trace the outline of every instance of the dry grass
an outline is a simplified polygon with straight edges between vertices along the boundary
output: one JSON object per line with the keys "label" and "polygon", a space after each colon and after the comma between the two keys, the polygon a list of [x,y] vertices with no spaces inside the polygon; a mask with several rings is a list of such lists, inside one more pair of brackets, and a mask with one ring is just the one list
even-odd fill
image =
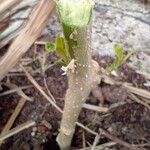
{"label": "dry grass", "polygon": [[1,69],[0,76],[0,80],[2,80],[4,76],[8,73],[10,69],[14,67],[21,58],[28,50],[40,35],[42,31],[45,27],[46,26],[52,12],[54,8],[54,2],[51,0],[41,0],[34,10],[33,11],[29,20],[26,24],[26,25],[20,32],[18,36],[13,42],[9,48],[8,51],[2,59],[1,58],[0,65],[0,71]]}
{"label": "dry grass", "polygon": [[4,15],[2,14],[6,12],[4,11],[8,11],[7,10],[12,8],[12,7],[22,1],[20,0],[12,0],[14,1],[6,0],[1,0],[0,3],[0,15]]}
{"label": "dry grass", "polygon": [[[26,101],[24,98],[21,98],[18,103],[13,113],[10,117],[6,124],[1,133],[1,135],[5,135],[7,131],[8,132],[10,130],[17,117],[21,111]],[[3,141],[4,140],[0,140],[0,147],[1,145]]]}

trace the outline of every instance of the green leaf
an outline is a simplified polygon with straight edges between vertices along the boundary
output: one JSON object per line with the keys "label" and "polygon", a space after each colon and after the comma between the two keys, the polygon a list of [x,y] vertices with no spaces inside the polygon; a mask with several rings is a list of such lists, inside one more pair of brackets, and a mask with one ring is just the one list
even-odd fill
{"label": "green leaf", "polygon": [[59,61],[62,60],[61,63],[62,64],[64,65],[65,63],[65,65],[69,63],[70,59],[70,56],[68,50],[66,48],[65,43],[65,39],[62,37],[58,37],[55,39],[55,43],[49,43],[49,42],[45,44],[45,49],[49,52],[56,52],[56,53],[61,59],[58,61],[61,62]]}
{"label": "green leaf", "polygon": [[115,45],[114,48],[115,59],[112,64],[108,67],[107,68],[107,69],[109,73],[113,71],[113,70],[117,70],[119,66],[126,62],[129,57],[134,53],[132,52],[127,52],[129,53],[125,55],[123,51],[123,46],[121,45]]}
{"label": "green leaf", "polygon": [[70,39],[70,35],[72,34],[75,29],[76,28],[67,25],[63,23],[63,25],[64,35],[68,43],[68,51],[71,58],[72,60],[74,57],[74,47],[78,46],[77,45],[77,41],[76,41],[72,39]]}
{"label": "green leaf", "polygon": [[50,52],[54,52],[56,49],[55,50],[55,45],[56,44],[52,43],[49,42],[45,44],[45,47],[46,51]]}
{"label": "green leaf", "polygon": [[116,45],[118,44],[114,45],[114,49],[115,55],[118,59],[119,58],[123,56],[123,46],[121,45]]}
{"label": "green leaf", "polygon": [[123,51],[123,46],[121,45],[116,45],[115,44],[114,49],[116,60],[116,65],[120,65],[124,56]]}
{"label": "green leaf", "polygon": [[65,41],[63,37],[59,37],[55,39],[56,51],[56,52],[60,58],[62,58],[65,63],[68,64],[69,60],[69,55],[67,50],[65,46]]}

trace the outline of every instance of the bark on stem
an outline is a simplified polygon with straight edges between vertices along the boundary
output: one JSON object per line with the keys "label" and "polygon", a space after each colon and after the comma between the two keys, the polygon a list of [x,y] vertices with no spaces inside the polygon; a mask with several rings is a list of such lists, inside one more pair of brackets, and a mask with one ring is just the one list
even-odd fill
{"label": "bark on stem", "polygon": [[[71,61],[67,67],[68,68],[67,72],[68,82],[68,89],[66,93],[65,100],[65,104],[63,112],[63,115],[60,127],[60,132],[57,137],[57,141],[61,149],[62,150],[69,150],[74,132],[75,130],[75,125],[77,121],[80,112],[83,104],[84,104],[91,90],[99,81],[96,75],[96,69],[98,65],[94,62],[92,60],[91,55],[91,51],[89,46],[90,44],[90,31],[88,34],[89,28],[89,23],[91,18],[93,5],[93,1],[91,0],[84,0],[80,1],[76,0],[56,0],[56,2],[58,9],[61,21],[63,25],[64,34],[66,47],[70,55],[70,58],[75,60],[74,61],[74,66],[72,66],[72,60]],[[72,67],[74,68],[70,68],[70,66]]]}
{"label": "bark on stem", "polygon": [[67,75],[68,77],[68,82],[69,86],[65,97],[65,104],[64,108],[62,121],[61,123],[60,132],[57,138],[57,141],[59,145],[62,150],[68,150],[70,147],[75,128],[75,123],[76,123],[83,104],[84,104],[90,92],[93,87],[97,82],[92,79],[95,75],[95,71],[93,68],[93,63],[91,57],[91,53],[89,47],[88,28],[88,26],[76,29],[77,48],[74,49],[75,63],[75,72],[69,71]]}

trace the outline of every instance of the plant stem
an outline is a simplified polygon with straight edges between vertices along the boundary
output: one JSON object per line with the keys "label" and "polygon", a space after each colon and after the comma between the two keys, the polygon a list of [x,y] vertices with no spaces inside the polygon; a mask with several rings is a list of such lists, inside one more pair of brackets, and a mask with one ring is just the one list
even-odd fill
{"label": "plant stem", "polygon": [[[57,2],[59,14],[61,19],[64,33],[65,41],[66,46],[70,55],[71,59],[74,59],[75,61],[73,68],[67,71],[68,83],[68,89],[65,96],[65,103],[63,113],[63,115],[60,127],[60,131],[57,137],[57,141],[61,149],[62,150],[69,150],[71,145],[72,138],[75,130],[75,126],[78,119],[78,117],[82,107],[95,84],[95,70],[91,56],[90,43],[90,35],[91,33],[89,29],[90,25],[89,24],[91,17],[92,5],[92,1],[90,0],[86,0],[86,3],[83,3],[83,1],[78,1],[74,0],[74,4],[72,0],[70,1],[68,0],[63,1],[61,0]],[[74,8],[74,5],[78,5],[80,7],[81,15],[81,16],[77,9],[79,8]],[[85,11],[81,9],[81,5],[82,6]],[[65,15],[67,12],[68,16]],[[79,4],[75,3],[80,3],[80,6]],[[65,8],[63,11],[63,7]],[[87,11],[88,13],[85,12]]]}
{"label": "plant stem", "polygon": [[77,38],[78,47],[74,49],[75,54],[74,52],[76,62],[75,67],[76,65],[75,72],[70,71],[69,73],[68,71],[68,82],[69,86],[65,97],[65,103],[62,121],[61,123],[60,132],[57,138],[57,141],[59,145],[62,150],[66,150],[69,149],[74,132],[75,128],[75,123],[76,123],[83,104],[84,104],[85,101],[90,92],[92,87],[91,86],[92,81],[91,74],[91,55],[89,50],[88,47],[89,42],[88,41],[87,31],[87,27],[83,28],[76,29],[77,34],[76,38]]}

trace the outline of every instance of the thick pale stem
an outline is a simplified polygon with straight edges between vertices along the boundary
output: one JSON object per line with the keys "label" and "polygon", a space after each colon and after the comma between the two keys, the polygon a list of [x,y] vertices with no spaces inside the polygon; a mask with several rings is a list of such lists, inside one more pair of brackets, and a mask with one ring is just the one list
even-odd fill
{"label": "thick pale stem", "polygon": [[91,53],[89,47],[90,43],[90,39],[89,35],[92,33],[88,33],[89,29],[89,22],[91,18],[91,14],[93,5],[92,0],[60,0],[56,2],[58,3],[57,4],[63,26],[65,39],[66,41],[66,45],[70,54],[71,59],[75,59],[75,62],[73,70],[68,70],[67,74],[69,87],[66,93],[65,100],[65,104],[63,112],[63,115],[60,128],[60,133],[58,134],[57,141],[61,149],[62,150],[69,150],[74,132],[75,130],[75,125],[77,121],[79,114],[84,103],[95,83],[93,79],[95,71],[93,68],[93,63],[91,57]]}
{"label": "thick pale stem", "polygon": [[87,34],[87,27],[84,28],[76,29],[76,34],[77,44],[78,42],[77,48],[74,49],[75,61],[75,72],[70,71],[68,74],[68,81],[69,85],[65,98],[65,103],[62,121],[61,123],[60,132],[57,138],[57,141],[59,145],[62,150],[66,150],[69,149],[73,135],[75,128],[75,123],[76,123],[83,104],[88,96],[92,88],[92,81],[93,83],[92,76],[93,74],[91,70],[92,70],[92,63],[90,51],[88,47],[89,47],[89,40]]}

